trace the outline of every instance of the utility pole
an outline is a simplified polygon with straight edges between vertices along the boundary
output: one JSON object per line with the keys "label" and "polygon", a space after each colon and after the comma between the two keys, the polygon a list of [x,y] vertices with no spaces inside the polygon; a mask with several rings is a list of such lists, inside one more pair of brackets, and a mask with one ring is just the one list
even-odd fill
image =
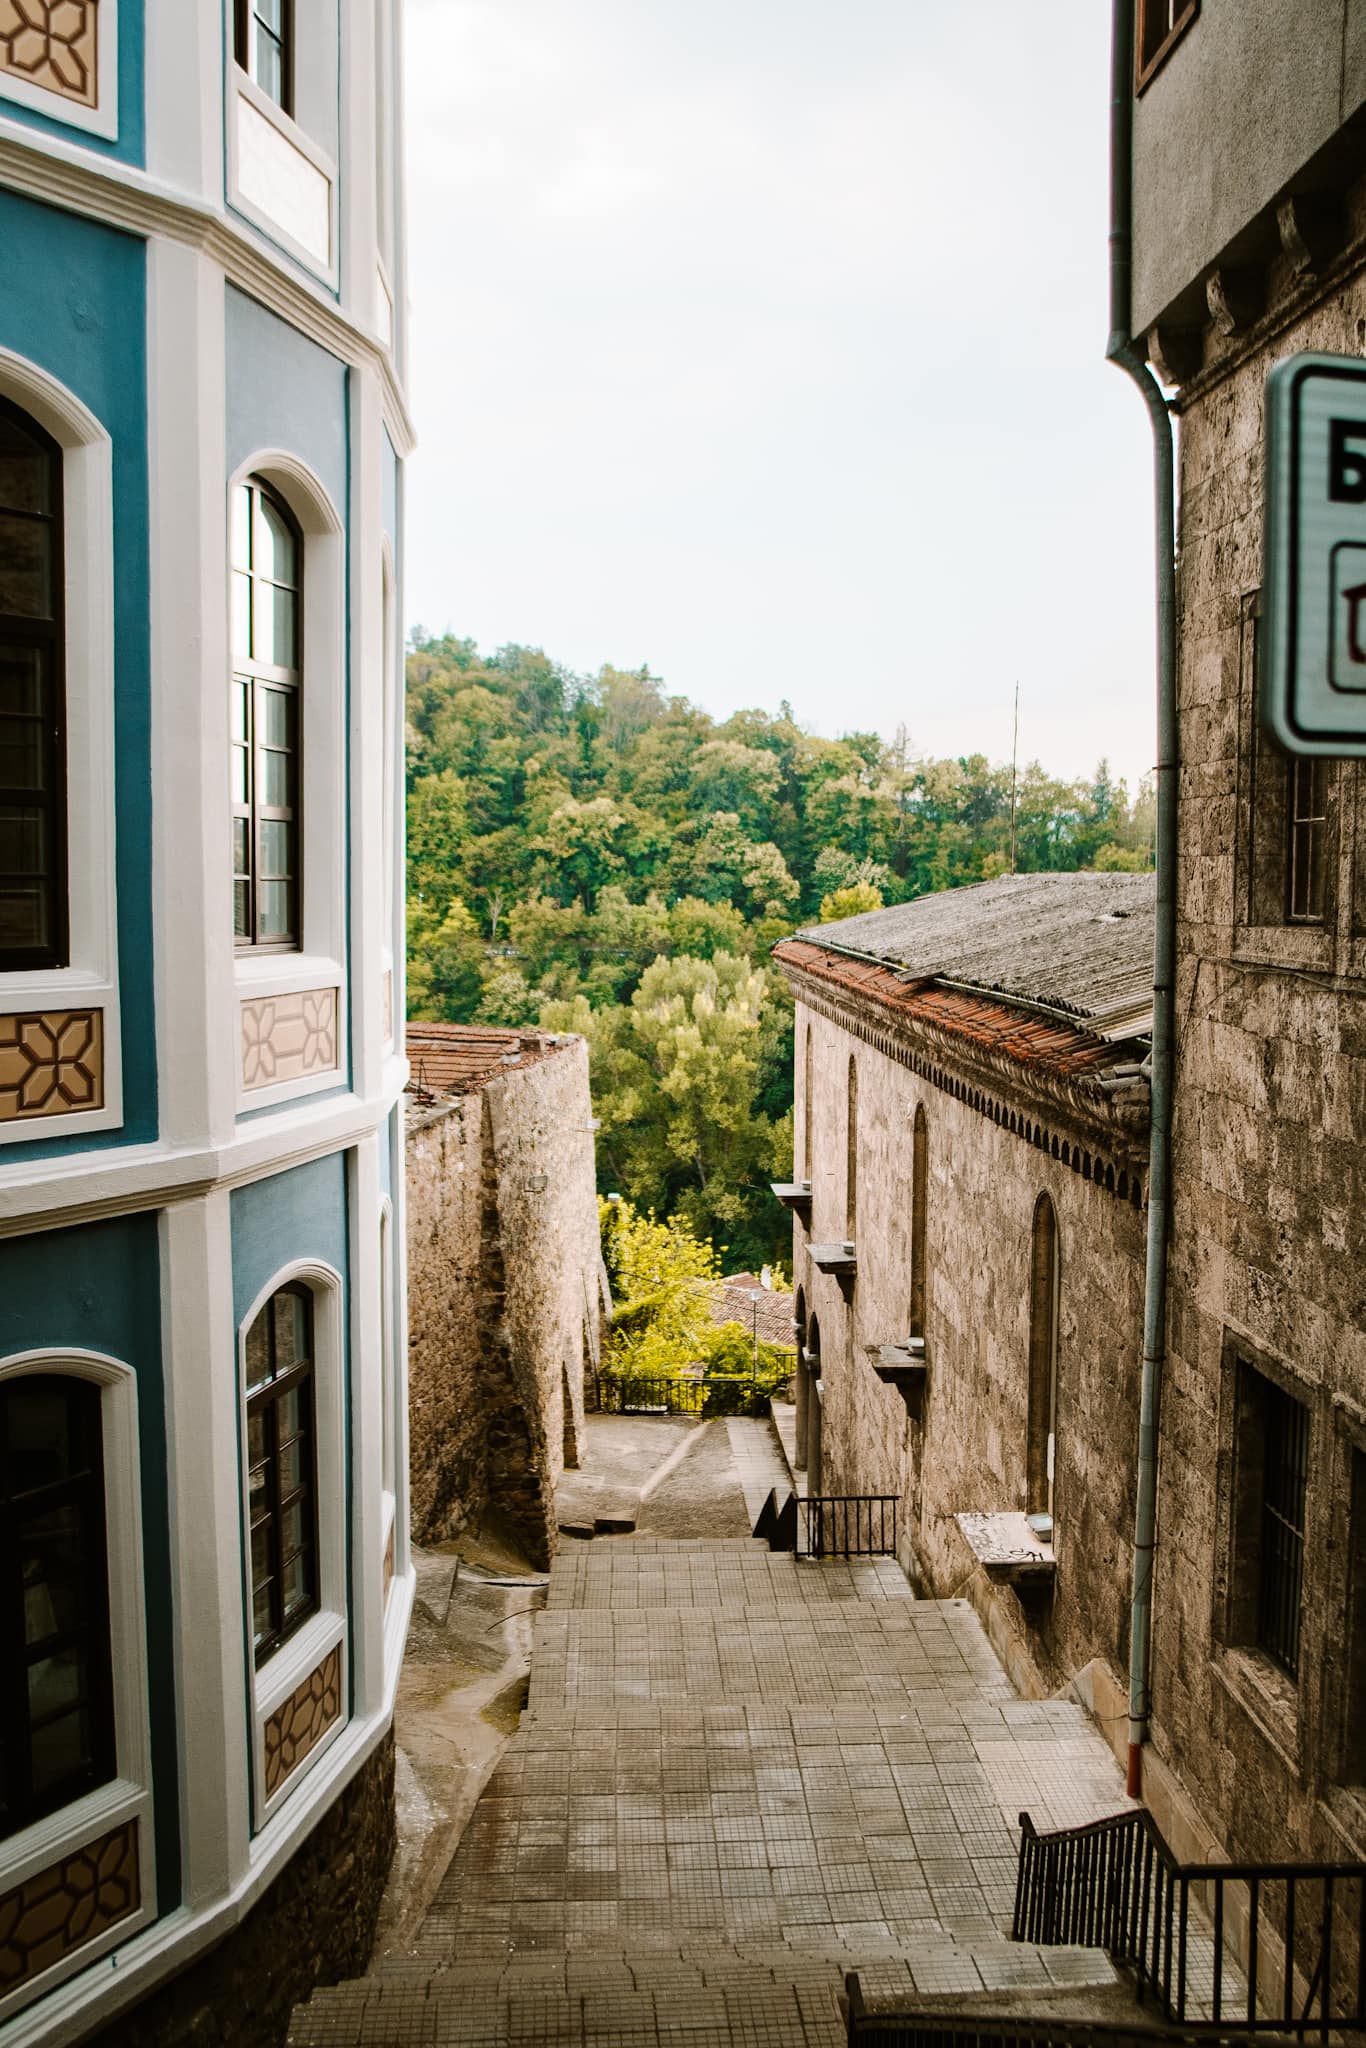
{"label": "utility pole", "polygon": [[1012,746],[1012,766],[1010,828],[1010,871],[1013,875],[1016,871],[1016,804],[1018,735],[1019,685],[1017,680],[1014,692],[1014,722]]}

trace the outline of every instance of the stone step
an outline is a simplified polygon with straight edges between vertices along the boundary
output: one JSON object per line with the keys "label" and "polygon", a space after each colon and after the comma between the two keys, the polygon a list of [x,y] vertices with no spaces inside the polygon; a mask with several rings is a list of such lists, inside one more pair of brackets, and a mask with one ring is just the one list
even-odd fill
{"label": "stone step", "polygon": [[389,1963],[381,1974],[319,1991],[292,2016],[290,2048],[409,2048],[409,2044],[466,2044],[474,2048],[521,2048],[521,2044],[570,2044],[574,2048],[727,2048],[789,2041],[810,2048],[839,2048],[846,2035],[839,2002],[847,1973],[857,1970],[864,2001],[894,2009],[899,2003],[979,2006],[991,1997],[1015,2010],[1089,2017],[1132,2010],[1132,1994],[1101,1951],[1069,1948],[1038,1949],[1001,1940],[970,1947],[925,1935],[912,1948],[900,1943],[717,1944],[695,1947],[663,1933],[655,1946],[580,1948],[552,1955],[521,1951],[432,1971],[417,1964]]}

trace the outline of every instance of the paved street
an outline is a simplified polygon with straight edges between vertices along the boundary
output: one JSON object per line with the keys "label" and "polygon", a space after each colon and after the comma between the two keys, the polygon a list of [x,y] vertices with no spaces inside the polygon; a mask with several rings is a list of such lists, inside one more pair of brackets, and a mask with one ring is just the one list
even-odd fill
{"label": "paved street", "polygon": [[851,1967],[870,1993],[1023,1995],[1052,2004],[1109,2002],[1115,1977],[1100,1952],[1022,1947],[1008,1941],[1020,1809],[1048,1828],[1091,1819],[1124,1806],[1119,1770],[1078,1707],[1019,1701],[966,1602],[918,1602],[891,1560],[815,1564],[742,1540],[675,1541],[637,1536],[565,1545],[536,1625],[529,1710],[488,1783],[409,1956],[389,1959],[376,1976],[320,1993],[294,2016],[296,2046],[577,2043],[592,2048],[703,2048],[783,2042],[832,2048],[844,2038],[836,1998]]}

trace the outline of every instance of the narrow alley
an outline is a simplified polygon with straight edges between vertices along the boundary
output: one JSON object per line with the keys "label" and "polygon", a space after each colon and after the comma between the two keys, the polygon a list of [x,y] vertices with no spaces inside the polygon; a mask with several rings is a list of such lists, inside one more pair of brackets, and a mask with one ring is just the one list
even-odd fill
{"label": "narrow alley", "polygon": [[[1103,1952],[1010,1942],[1020,1810],[1047,1828],[1084,1822],[1124,1807],[1120,1772],[1079,1706],[1018,1699],[966,1600],[918,1601],[892,1559],[814,1562],[700,1531],[677,1537],[640,1533],[563,1544],[536,1622],[528,1708],[490,1778],[408,1953],[382,1959],[371,1976],[317,1992],[293,2017],[293,2048],[575,2043],[584,2048],[758,2048],[789,2043],[832,2048],[845,2037],[838,2001],[847,1971],[857,1969],[865,1996],[957,2000],[975,1995],[1086,2018],[1124,1999]],[[768,1424],[705,1423],[715,1455],[729,1442],[733,1486],[750,1495],[774,1452]]]}

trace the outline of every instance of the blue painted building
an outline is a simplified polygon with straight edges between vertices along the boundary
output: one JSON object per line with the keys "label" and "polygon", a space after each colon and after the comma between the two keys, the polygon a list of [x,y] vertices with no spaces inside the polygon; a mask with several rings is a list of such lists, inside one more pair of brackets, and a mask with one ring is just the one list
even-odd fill
{"label": "blue painted building", "polygon": [[271,1961],[260,1908],[270,1895],[311,1927],[307,1968],[338,1972],[353,1958],[316,1928],[364,1925],[384,1870],[392,1805],[391,1713],[413,1588],[407,1550],[402,1223],[401,669],[402,465],[408,450],[395,0],[0,0],[0,2044],[176,2039],[177,1986],[209,1999],[227,1958],[261,1980],[272,2011],[308,1989]]}

